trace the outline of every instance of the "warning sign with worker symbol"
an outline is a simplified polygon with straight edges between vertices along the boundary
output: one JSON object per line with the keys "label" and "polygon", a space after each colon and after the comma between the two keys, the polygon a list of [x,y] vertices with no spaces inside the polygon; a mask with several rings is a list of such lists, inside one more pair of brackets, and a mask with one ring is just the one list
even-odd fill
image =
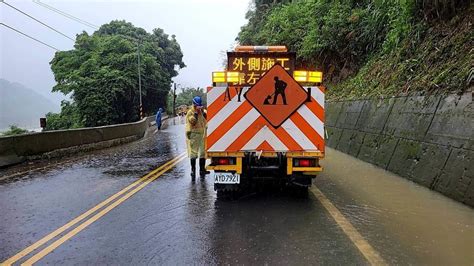
{"label": "warning sign with worker symbol", "polygon": [[308,98],[307,93],[299,83],[295,81],[283,67],[279,65],[275,65],[247,91],[244,96],[247,100],[272,126],[276,128],[282,124],[296,111],[305,103]]}

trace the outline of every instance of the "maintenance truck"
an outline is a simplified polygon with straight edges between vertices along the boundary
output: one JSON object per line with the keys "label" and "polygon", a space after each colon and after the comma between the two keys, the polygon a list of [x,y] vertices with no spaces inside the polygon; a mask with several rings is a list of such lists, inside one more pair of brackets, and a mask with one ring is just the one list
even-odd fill
{"label": "maintenance truck", "polygon": [[324,156],[325,145],[324,112],[324,95],[325,89],[322,85],[322,72],[295,69],[295,52],[289,52],[285,46],[237,46],[234,51],[227,52],[227,70],[212,73],[212,86],[207,88],[207,97],[208,107],[207,114],[208,126],[206,136],[206,156],[211,162],[206,168],[213,171],[214,189],[221,195],[228,191],[238,191],[243,188],[269,182],[280,185],[288,185],[300,188],[305,194],[312,183],[312,179],[321,171],[320,161]]}

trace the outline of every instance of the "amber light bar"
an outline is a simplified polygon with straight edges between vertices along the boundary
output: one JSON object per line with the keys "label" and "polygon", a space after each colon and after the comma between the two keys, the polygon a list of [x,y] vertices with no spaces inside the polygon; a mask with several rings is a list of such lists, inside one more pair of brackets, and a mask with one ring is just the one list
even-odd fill
{"label": "amber light bar", "polygon": [[238,83],[239,81],[240,73],[238,72],[234,72],[221,71],[217,72],[213,72],[212,75],[212,82],[215,83]]}
{"label": "amber light bar", "polygon": [[296,81],[304,83],[306,82],[313,83],[321,83],[323,78],[323,73],[318,71],[300,71],[295,70],[293,74],[293,78],[294,77]]}
{"label": "amber light bar", "polygon": [[235,52],[286,52],[288,51],[286,46],[238,46],[235,48]]}

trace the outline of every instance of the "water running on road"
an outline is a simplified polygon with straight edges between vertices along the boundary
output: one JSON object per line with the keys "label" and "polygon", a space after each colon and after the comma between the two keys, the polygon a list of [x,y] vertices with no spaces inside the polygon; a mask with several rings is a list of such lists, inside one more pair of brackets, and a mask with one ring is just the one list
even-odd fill
{"label": "water running on road", "polygon": [[451,265],[472,265],[474,261],[474,212],[472,208],[454,201],[444,196],[389,172],[356,159],[348,155],[332,149],[327,149],[326,157],[323,163],[324,169],[323,173],[317,178],[315,183],[336,206],[369,241],[379,252],[383,253],[389,263],[401,263]]}

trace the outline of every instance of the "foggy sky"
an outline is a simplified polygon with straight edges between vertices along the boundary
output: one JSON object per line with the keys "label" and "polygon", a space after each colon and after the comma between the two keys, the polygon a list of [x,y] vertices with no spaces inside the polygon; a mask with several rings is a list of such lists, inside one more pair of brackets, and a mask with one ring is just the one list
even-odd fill
{"label": "foggy sky", "polygon": [[[196,86],[205,87],[210,85],[211,71],[222,70],[222,51],[226,51],[234,44],[234,40],[242,25],[246,24],[245,15],[249,5],[249,0],[168,0],[114,1],[110,0],[82,1],[52,1],[44,0],[43,2],[65,12],[98,26],[109,22],[114,19],[125,20],[138,27],[142,27],[148,32],[155,28],[161,28],[169,35],[175,34],[184,55],[183,60],[187,67],[179,71],[179,75],[173,79],[182,86]],[[59,93],[51,93],[51,89],[55,83],[49,64],[54,55],[55,51],[8,29],[0,25],[0,77],[13,82],[18,82],[42,94],[58,103],[65,97]],[[28,34],[61,50],[69,50],[73,48],[73,42],[12,9],[0,2],[0,21]],[[92,34],[95,30],[47,9],[30,1],[6,0],[6,2],[40,20],[75,39],[75,35],[83,31]]]}

